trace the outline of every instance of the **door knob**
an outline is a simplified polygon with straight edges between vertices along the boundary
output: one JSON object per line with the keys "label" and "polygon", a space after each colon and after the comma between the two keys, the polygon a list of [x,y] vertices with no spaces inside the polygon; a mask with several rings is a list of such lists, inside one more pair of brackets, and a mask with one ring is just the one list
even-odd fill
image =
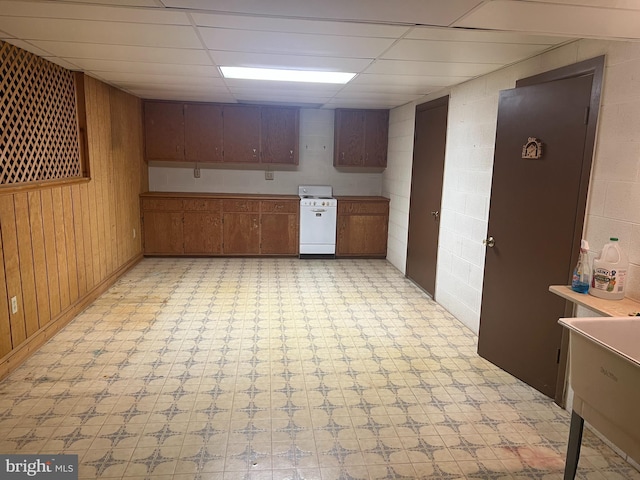
{"label": "door knob", "polygon": [[433,211],[429,213],[437,219],[439,216],[439,211]]}
{"label": "door knob", "polygon": [[493,248],[495,245],[495,241],[494,237],[490,236],[488,238],[484,239],[482,243],[486,246],[490,248]]}

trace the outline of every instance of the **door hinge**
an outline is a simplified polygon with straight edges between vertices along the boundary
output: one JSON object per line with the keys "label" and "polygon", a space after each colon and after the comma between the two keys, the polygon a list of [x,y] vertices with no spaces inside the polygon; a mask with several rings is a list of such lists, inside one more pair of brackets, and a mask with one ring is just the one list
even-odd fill
{"label": "door hinge", "polygon": [[557,351],[557,364],[559,364],[560,363],[561,351],[559,348]]}
{"label": "door hinge", "polygon": [[585,106],[584,122],[585,125],[588,125],[589,116],[590,112],[590,107],[587,106],[586,108]]}

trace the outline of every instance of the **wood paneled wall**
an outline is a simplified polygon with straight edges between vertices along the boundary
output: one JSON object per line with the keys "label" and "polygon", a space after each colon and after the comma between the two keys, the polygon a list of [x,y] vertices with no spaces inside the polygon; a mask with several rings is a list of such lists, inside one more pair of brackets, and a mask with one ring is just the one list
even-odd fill
{"label": "wood paneled wall", "polygon": [[[85,92],[87,120],[87,140],[91,180],[24,190],[0,190],[0,260],[0,271],[0,378],[17,366],[33,351],[67,323],[141,258],[142,249],[139,204],[139,194],[148,190],[147,169],[143,157],[141,100],[89,77],[85,77]],[[11,313],[11,299],[15,296],[18,302],[18,313]]]}

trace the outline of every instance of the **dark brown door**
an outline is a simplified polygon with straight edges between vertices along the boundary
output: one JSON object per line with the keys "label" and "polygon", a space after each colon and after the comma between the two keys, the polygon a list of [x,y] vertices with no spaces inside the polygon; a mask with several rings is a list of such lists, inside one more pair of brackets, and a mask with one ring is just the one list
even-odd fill
{"label": "dark brown door", "polygon": [[[488,231],[488,239],[494,238],[494,246],[487,249],[486,254],[478,349],[480,355],[549,396],[555,394],[562,331],[556,320],[564,315],[565,301],[548,292],[549,285],[569,283],[576,225],[582,226],[581,203],[585,194],[581,187],[587,125],[593,74],[503,91],[500,95]],[[538,159],[523,159],[523,148],[532,137],[542,142],[542,156]]]}
{"label": "dark brown door", "polygon": [[434,297],[436,274],[440,212],[446,143],[448,97],[417,106],[416,113],[414,147],[409,218],[406,275]]}
{"label": "dark brown door", "polygon": [[209,104],[187,104],[184,106],[185,154],[185,160],[195,162],[222,162],[223,130],[222,107]]}
{"label": "dark brown door", "polygon": [[225,106],[223,112],[223,130],[224,152],[224,162],[243,163],[258,163],[260,150],[260,108],[247,106]]}
{"label": "dark brown door", "polygon": [[298,164],[299,109],[295,108],[274,107],[263,107],[261,114],[261,163],[268,163],[296,165]]}

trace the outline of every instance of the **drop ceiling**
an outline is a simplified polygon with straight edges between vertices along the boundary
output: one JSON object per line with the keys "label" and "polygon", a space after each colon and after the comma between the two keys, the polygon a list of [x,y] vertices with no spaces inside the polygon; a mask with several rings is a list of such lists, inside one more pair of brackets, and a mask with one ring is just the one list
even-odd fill
{"label": "drop ceiling", "polygon": [[[440,89],[463,82],[579,38],[640,39],[640,2],[633,0],[407,0],[391,2],[387,0],[99,0],[60,1],[0,0],[0,38],[70,69],[81,71],[140,97],[171,100],[292,104],[328,107],[390,108],[410,102]],[[220,65],[287,68],[356,72],[356,78],[346,85],[297,84],[221,78]]]}

